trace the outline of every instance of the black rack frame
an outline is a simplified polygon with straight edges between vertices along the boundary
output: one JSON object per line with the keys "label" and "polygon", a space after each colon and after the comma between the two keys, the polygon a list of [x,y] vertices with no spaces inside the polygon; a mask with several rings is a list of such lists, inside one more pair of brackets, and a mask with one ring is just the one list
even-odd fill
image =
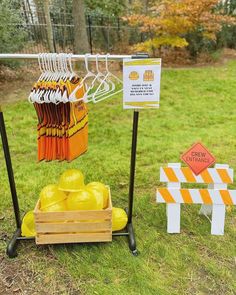
{"label": "black rack frame", "polygon": [[[9,148],[7,135],[4,118],[3,112],[0,105],[0,131],[2,143],[8,176],[8,179],[11,193],[12,201],[14,212],[16,225],[16,229],[12,237],[7,246],[6,252],[9,257],[13,258],[17,256],[17,246],[19,241],[25,241],[34,240],[34,237],[25,237],[21,236],[21,221],[20,210],[16,188],[10,152]],[[133,212],[134,189],[136,160],[137,140],[138,131],[139,111],[134,109],[133,116],[132,143],[131,149],[130,172],[129,192],[128,207],[126,210],[128,217],[128,222],[126,228],[120,232],[116,232],[112,233],[112,237],[123,236],[128,236],[129,247],[133,255],[137,257],[138,253],[136,246],[136,243],[134,230],[132,220]],[[146,58],[150,57],[146,54],[138,54],[131,57],[133,58]]]}

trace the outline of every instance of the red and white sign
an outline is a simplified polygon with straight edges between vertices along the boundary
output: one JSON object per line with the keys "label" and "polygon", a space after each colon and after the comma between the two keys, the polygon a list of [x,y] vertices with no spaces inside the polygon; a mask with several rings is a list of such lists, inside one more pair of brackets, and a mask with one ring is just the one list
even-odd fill
{"label": "red and white sign", "polygon": [[196,175],[198,175],[204,170],[215,163],[215,159],[213,155],[200,143],[196,143],[188,150],[181,157],[182,161],[184,161]]}

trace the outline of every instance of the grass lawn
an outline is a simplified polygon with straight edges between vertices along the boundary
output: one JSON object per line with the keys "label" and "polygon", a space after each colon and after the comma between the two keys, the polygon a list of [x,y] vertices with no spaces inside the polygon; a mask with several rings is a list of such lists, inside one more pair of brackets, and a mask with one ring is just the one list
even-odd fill
{"label": "grass lawn", "polygon": [[[21,289],[29,292],[24,294],[143,294],[215,294],[236,294],[236,208],[227,213],[224,236],[210,236],[210,221],[198,215],[199,205],[182,206],[181,234],[171,235],[166,233],[165,204],[155,204],[155,187],[160,186],[159,177],[159,167],[170,162],[179,162],[181,153],[197,140],[203,142],[215,156],[218,163],[227,163],[236,170],[236,90],[235,86],[236,68],[236,61],[232,61],[221,67],[214,67],[187,69],[163,70],[161,90],[161,105],[159,110],[144,110],[140,113],[135,190],[134,223],[138,248],[140,255],[134,258],[129,252],[126,238],[114,238],[112,243],[96,244],[64,245],[45,247],[36,247],[33,242],[21,244],[18,250],[19,256],[15,260],[5,259],[6,241],[11,235],[15,227],[4,160],[1,152],[0,165],[0,292],[5,288],[2,294],[12,294],[14,285],[17,281]],[[67,168],[79,168],[84,172],[87,182],[98,180],[111,185],[113,205],[117,207],[125,207],[127,203],[132,120],[132,112],[123,110],[121,97],[113,98],[95,105],[90,104],[89,127],[89,152],[71,163],[37,163],[36,128],[37,119],[33,106],[28,103],[26,98],[30,90],[26,87],[20,98],[25,100],[4,106],[4,112],[16,182],[22,213],[33,208],[42,188],[49,183],[56,183],[60,174]],[[6,284],[8,272],[16,277],[12,285]],[[236,189],[236,177],[230,188]]]}

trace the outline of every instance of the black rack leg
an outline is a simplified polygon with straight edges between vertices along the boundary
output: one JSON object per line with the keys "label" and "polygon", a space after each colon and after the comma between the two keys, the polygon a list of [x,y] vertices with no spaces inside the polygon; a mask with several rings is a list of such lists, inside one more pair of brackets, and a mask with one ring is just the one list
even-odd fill
{"label": "black rack leg", "polygon": [[17,239],[21,234],[21,223],[19,206],[16,189],[11,159],[8,142],[7,136],[4,119],[3,113],[0,105],[0,131],[4,153],[7,170],[8,174],[8,178],[11,192],[12,200],[14,211],[17,229],[7,247],[7,253],[9,257],[15,257],[16,255],[16,251]]}
{"label": "black rack leg", "polygon": [[19,227],[15,232],[12,238],[9,243],[8,243],[6,252],[9,257],[9,258],[13,258],[17,256],[17,254],[16,250],[18,242],[19,242],[18,237],[22,236],[21,235],[21,230]]}
{"label": "black rack leg", "polygon": [[127,229],[129,234],[128,238],[129,240],[129,247],[133,255],[136,256],[138,255],[138,252],[136,247],[136,243],[135,236],[132,223],[128,223],[127,225]]}
{"label": "black rack leg", "polygon": [[136,243],[135,238],[132,222],[133,201],[134,193],[134,188],[135,172],[136,154],[137,140],[138,126],[139,112],[135,110],[133,116],[133,124],[132,141],[131,156],[130,177],[129,195],[128,214],[128,220],[127,229],[129,234],[128,239],[129,237],[129,247],[131,251],[134,255],[137,255]]}

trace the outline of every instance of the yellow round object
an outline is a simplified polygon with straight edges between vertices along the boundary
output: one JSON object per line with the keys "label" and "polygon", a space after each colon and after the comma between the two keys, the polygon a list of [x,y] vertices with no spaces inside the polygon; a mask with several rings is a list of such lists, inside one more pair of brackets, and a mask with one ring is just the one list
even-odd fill
{"label": "yellow round object", "polygon": [[23,218],[21,228],[21,232],[22,236],[29,237],[34,236],[36,235],[35,224],[34,216],[33,211],[30,211],[26,213],[26,214]]}
{"label": "yellow round object", "polygon": [[107,208],[108,204],[109,195],[109,191],[107,187],[103,183],[99,182],[93,182],[89,183],[86,187],[90,189],[96,189],[98,191],[102,192],[103,196],[103,208]]}
{"label": "yellow round object", "polygon": [[67,209],[67,205],[65,200],[61,201],[57,203],[51,205],[41,209],[42,211],[49,212],[57,212],[66,211]]}
{"label": "yellow round object", "polygon": [[102,192],[96,188],[91,186],[92,187],[87,187],[86,185],[86,189],[93,193],[96,198],[98,207],[98,210],[102,210],[103,208],[103,204],[104,200],[103,199],[103,192]]}
{"label": "yellow round object", "polygon": [[51,184],[43,188],[41,192],[40,193],[40,206],[42,210],[47,207],[62,201],[66,199],[66,195],[61,191],[59,190],[57,185]]}
{"label": "yellow round object", "polygon": [[126,226],[128,219],[127,215],[125,211],[126,210],[124,210],[120,208],[113,207],[112,210],[112,231],[117,231],[121,230]]}
{"label": "yellow round object", "polygon": [[97,210],[99,209],[96,197],[95,196],[90,190],[86,189],[85,189],[78,190],[80,191],[70,193],[67,199],[67,206],[68,210]]}
{"label": "yellow round object", "polygon": [[130,71],[129,78],[131,80],[138,80],[139,79],[139,75],[138,72],[134,71],[132,71],[131,73]]}
{"label": "yellow round object", "polygon": [[83,188],[84,186],[84,177],[81,171],[77,169],[67,169],[60,177],[58,186],[60,191],[61,190],[67,192],[74,192],[79,190]]}

